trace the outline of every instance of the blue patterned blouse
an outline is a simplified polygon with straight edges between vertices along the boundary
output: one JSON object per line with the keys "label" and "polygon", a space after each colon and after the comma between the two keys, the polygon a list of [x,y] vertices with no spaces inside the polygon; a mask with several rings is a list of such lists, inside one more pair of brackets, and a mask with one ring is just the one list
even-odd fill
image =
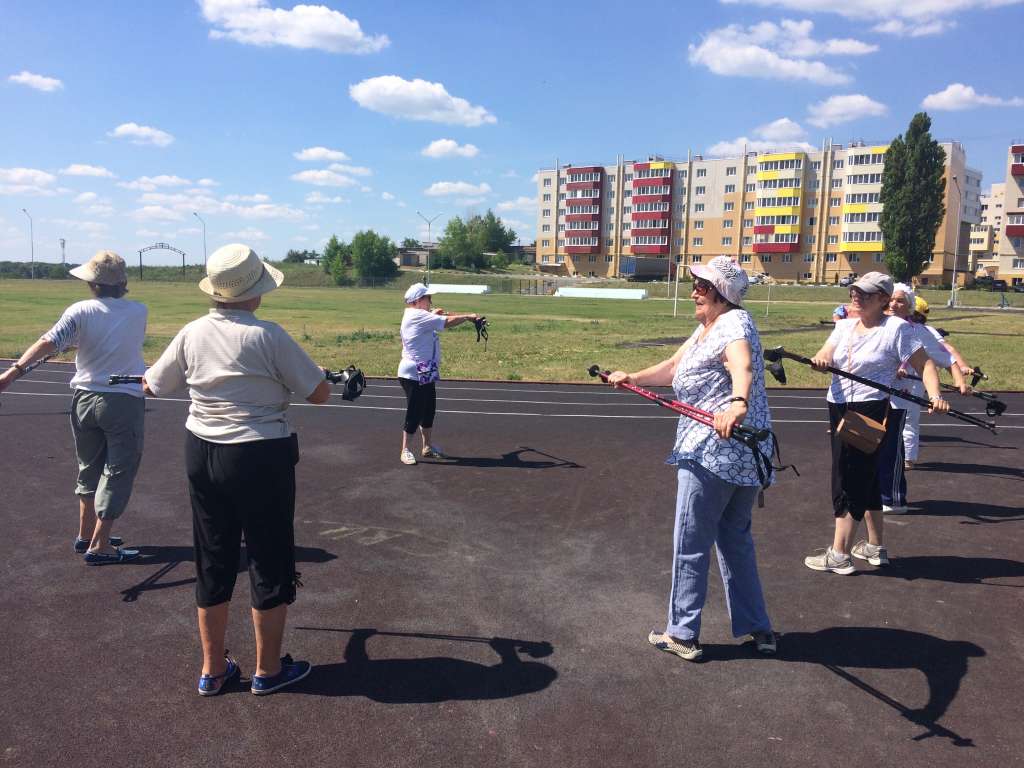
{"label": "blue patterned blouse", "polygon": [[[719,316],[704,339],[698,339],[703,326],[697,326],[690,338],[690,346],[684,354],[675,372],[672,384],[677,400],[714,413],[726,409],[732,396],[732,381],[724,363],[724,349],[733,341],[745,339],[750,343],[753,374],[745,425],[756,428],[772,428],[765,387],[763,353],[757,329],[749,313],[741,309],[733,309]],[[734,439],[721,440],[711,428],[682,415],[679,420],[674,448],[666,463],[675,464],[685,460],[693,460],[726,482],[741,486],[761,486],[752,450]],[[760,444],[763,451],[773,450],[772,437]],[[774,471],[769,480],[774,483]]]}

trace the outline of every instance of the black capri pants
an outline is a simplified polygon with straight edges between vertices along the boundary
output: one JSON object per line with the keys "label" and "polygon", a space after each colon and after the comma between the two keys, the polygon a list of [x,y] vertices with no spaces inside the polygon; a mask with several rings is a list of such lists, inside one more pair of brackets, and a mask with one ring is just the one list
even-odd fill
{"label": "black capri pants", "polygon": [[186,431],[185,459],[193,516],[193,530],[196,576],[196,603],[201,608],[216,606],[231,599],[239,567],[241,541],[244,534],[247,554],[252,608],[266,610],[295,601],[296,581],[294,535],[295,468],[298,458],[297,437],[228,444],[211,443]]}
{"label": "black capri pants", "polygon": [[436,409],[436,390],[435,383],[423,384],[407,378],[398,378],[407,399],[407,406],[404,425],[404,431],[408,434],[414,434],[420,426],[429,430],[433,425]]}
{"label": "black capri pants", "polygon": [[[866,510],[882,510],[879,466],[880,460],[895,455],[897,442],[902,440],[903,419],[898,417],[902,412],[890,410],[889,400],[885,399],[836,404],[828,403],[831,431],[831,454],[832,460],[831,485],[834,516],[841,517],[848,513],[857,521],[862,520]],[[844,443],[837,435],[838,424],[848,409],[886,424],[886,433],[880,446],[874,453],[868,454]]]}

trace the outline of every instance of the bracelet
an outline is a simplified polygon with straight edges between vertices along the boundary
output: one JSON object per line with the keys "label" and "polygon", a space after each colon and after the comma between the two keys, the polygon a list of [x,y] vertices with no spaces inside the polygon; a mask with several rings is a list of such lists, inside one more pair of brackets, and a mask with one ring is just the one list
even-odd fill
{"label": "bracelet", "polygon": [[749,404],[746,398],[741,396],[737,396],[729,399],[727,402],[731,403],[736,402],[743,402],[744,406],[749,408]]}

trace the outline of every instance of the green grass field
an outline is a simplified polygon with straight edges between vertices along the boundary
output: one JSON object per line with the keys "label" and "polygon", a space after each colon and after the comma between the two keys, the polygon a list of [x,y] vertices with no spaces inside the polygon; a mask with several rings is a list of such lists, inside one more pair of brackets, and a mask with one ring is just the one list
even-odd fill
{"label": "green grass field", "polygon": [[[634,370],[666,358],[694,327],[692,303],[688,299],[679,301],[679,318],[672,318],[672,303],[661,299],[642,301],[591,300],[494,294],[485,296],[440,295],[436,303],[451,311],[486,313],[490,324],[490,344],[477,343],[471,324],[444,333],[442,373],[445,377],[498,380],[587,381],[585,369],[591,364]],[[335,368],[354,363],[371,376],[394,376],[400,355],[398,328],[403,308],[401,290],[286,286],[268,295],[258,315],[282,324],[321,365]],[[1024,313],[943,309],[945,294],[927,291],[926,298],[933,303],[932,323],[951,332],[951,340],[973,364],[979,364],[990,376],[990,389],[1024,389]],[[817,351],[831,329],[819,323],[847,293],[839,288],[773,287],[769,314],[765,316],[766,288],[755,285],[747,302],[767,347],[780,345],[807,355]],[[66,305],[88,296],[87,287],[77,281],[0,280],[0,357],[17,356],[56,320]],[[150,322],[144,352],[147,361],[153,361],[183,324],[205,312],[209,304],[194,284],[132,281],[129,297],[148,304]],[[801,365],[787,365],[791,386],[823,386],[827,378]],[[655,298],[665,296],[665,283],[647,286]],[[665,346],[628,346],[665,339]]]}

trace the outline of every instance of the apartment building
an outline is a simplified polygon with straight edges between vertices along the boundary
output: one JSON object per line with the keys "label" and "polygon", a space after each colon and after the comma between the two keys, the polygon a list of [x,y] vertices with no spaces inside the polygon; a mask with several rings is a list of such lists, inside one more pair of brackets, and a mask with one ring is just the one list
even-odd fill
{"label": "apartment building", "polygon": [[997,277],[1012,285],[1024,284],[1024,142],[1009,146],[1006,169],[1006,179],[1004,185],[1004,217],[1002,229],[998,239],[998,270]]}
{"label": "apartment building", "polygon": [[999,265],[998,243],[1002,231],[1005,195],[1005,183],[994,183],[987,194],[980,196],[981,212],[980,223],[972,225],[970,236],[970,256],[972,269],[976,276],[997,277]]}
{"label": "apartment building", "polygon": [[[721,254],[732,256],[750,272],[763,272],[783,281],[834,282],[847,273],[884,269],[883,242],[878,225],[882,171],[887,145],[825,145],[817,152],[750,152],[738,157],[706,159],[699,155],[676,161],[654,156],[643,162],[619,159],[612,165],[560,165],[537,173],[538,192],[537,263],[541,268],[582,276],[670,275],[675,265],[685,268]],[[955,252],[962,254],[956,268],[962,282],[967,275],[970,226],[980,222],[981,172],[968,168],[962,144],[945,142],[946,216],[938,232],[930,263],[920,278],[922,283],[949,283],[953,276]]]}

